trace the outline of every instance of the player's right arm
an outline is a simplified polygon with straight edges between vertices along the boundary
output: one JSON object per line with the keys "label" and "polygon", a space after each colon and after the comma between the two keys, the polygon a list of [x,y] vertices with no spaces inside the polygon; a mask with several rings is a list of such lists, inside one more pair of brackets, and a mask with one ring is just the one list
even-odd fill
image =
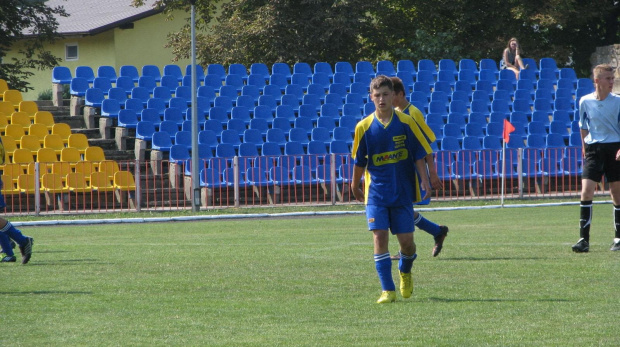
{"label": "player's right arm", "polygon": [[365,171],[365,168],[353,164],[353,171],[351,183],[351,190],[353,194],[357,201],[361,202],[365,201],[364,191],[362,190],[361,183],[361,179]]}

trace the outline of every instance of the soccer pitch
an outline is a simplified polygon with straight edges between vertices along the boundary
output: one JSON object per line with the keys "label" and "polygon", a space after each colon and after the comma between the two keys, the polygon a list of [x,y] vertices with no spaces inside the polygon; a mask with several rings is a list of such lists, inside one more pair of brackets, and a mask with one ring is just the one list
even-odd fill
{"label": "soccer pitch", "polygon": [[[0,296],[2,300],[0,345],[31,346],[463,346],[537,346],[618,345],[617,325],[620,320],[620,304],[618,300],[620,253],[608,251],[613,237],[612,205],[595,205],[590,254],[572,254],[570,247],[578,238],[578,206],[563,206],[424,212],[425,217],[451,228],[441,256],[432,258],[433,237],[421,231],[415,234],[419,254],[413,268],[414,292],[410,300],[397,296],[397,303],[376,305],[380,290],[372,255],[372,240],[363,215],[225,220],[187,222],[22,228],[25,234],[35,237],[34,255],[29,265],[1,264]],[[391,251],[397,251],[396,239],[391,239]],[[392,269],[398,286],[396,263]]]}

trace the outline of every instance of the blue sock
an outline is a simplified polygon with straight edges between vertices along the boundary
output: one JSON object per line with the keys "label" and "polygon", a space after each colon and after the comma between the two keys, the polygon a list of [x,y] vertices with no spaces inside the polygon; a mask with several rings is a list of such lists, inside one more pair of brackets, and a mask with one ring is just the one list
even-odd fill
{"label": "blue sock", "polygon": [[4,232],[0,232],[0,247],[2,248],[2,252],[9,256],[14,256],[14,253],[12,249],[9,237]]}
{"label": "blue sock", "polygon": [[405,273],[410,273],[412,268],[413,262],[417,257],[417,253],[410,256],[405,255],[399,252],[400,256],[399,265],[398,267],[400,272]]}
{"label": "blue sock", "polygon": [[437,224],[425,218],[419,213],[418,212],[418,216],[414,221],[415,226],[422,230],[423,230],[432,235],[436,237],[440,235],[440,226]]}
{"label": "blue sock", "polygon": [[26,244],[27,240],[27,238],[17,229],[9,222],[7,222],[7,224],[0,231],[6,234],[18,244],[22,246]]}
{"label": "blue sock", "polygon": [[378,275],[383,291],[395,291],[395,285],[393,280],[391,271],[392,267],[392,263],[389,252],[382,254],[375,254],[374,256],[375,264]]}

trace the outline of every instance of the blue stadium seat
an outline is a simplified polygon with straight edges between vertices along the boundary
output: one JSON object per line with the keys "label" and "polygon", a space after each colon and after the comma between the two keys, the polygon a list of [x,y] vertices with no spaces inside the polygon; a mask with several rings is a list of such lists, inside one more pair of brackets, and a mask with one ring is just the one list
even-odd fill
{"label": "blue stadium seat", "polygon": [[104,93],[104,95],[108,95],[109,90],[112,88],[112,84],[110,80],[106,77],[95,77],[94,81],[93,82],[93,87],[101,89]]}
{"label": "blue stadium seat", "polygon": [[371,62],[367,61],[357,61],[355,65],[355,72],[364,74],[372,78],[376,75],[376,72]]}
{"label": "blue stadium seat", "polygon": [[277,62],[279,63],[274,63],[272,66],[272,75],[275,74],[280,74],[284,76],[287,80],[287,82],[290,80],[291,76],[291,70],[289,65],[285,63]]}
{"label": "blue stadium seat", "polygon": [[307,63],[303,62],[298,62],[293,65],[293,73],[300,73],[305,74],[310,77],[313,73],[311,66]]}
{"label": "blue stadium seat", "polygon": [[210,130],[206,129],[208,130],[203,130],[198,133],[198,143],[200,144],[204,144],[209,145],[213,150],[219,143],[216,133],[212,130]]}
{"label": "blue stadium seat", "polygon": [[84,101],[85,105],[93,107],[100,108],[102,102],[105,98],[104,94],[102,90],[98,88],[90,88],[86,90]]}
{"label": "blue stadium seat", "polygon": [[478,67],[476,62],[472,59],[462,58],[464,59],[459,60],[459,71],[467,70],[478,71]]}
{"label": "blue stadium seat", "polygon": [[350,79],[352,80],[354,75],[354,70],[352,66],[349,62],[345,62],[341,61],[336,63],[334,67],[334,73],[336,73],[340,72],[348,74]]}
{"label": "blue stadium seat", "polygon": [[314,64],[314,73],[321,72],[319,73],[324,73],[331,79],[333,79],[333,75],[334,75],[332,68],[330,64],[326,62],[318,62]]}
{"label": "blue stadium seat", "polygon": [[173,145],[171,138],[168,133],[162,132],[155,132],[152,137],[152,144],[151,149],[155,150],[163,151],[168,153]]}
{"label": "blue stadium seat", "polygon": [[122,76],[128,77],[134,82],[132,83],[137,83],[140,76],[140,75],[136,66],[130,65],[124,65],[120,67],[119,73],[119,77]]}
{"label": "blue stadium seat", "polygon": [[169,153],[169,158],[170,162],[178,164],[183,164],[192,159],[191,158],[191,157],[189,149],[187,147],[183,145],[178,145],[176,144],[171,146]]}
{"label": "blue stadium seat", "polygon": [[120,127],[131,128],[135,129],[139,121],[138,114],[135,110],[127,109],[121,109],[118,114],[118,124]]}
{"label": "blue stadium seat", "polygon": [[88,82],[85,78],[79,77],[75,77],[71,79],[70,86],[70,94],[74,96],[83,97],[85,96],[86,92],[90,87],[90,86]]}
{"label": "blue stadium seat", "polygon": [[52,75],[52,83],[61,84],[70,84],[73,77],[71,71],[68,67],[62,66],[57,66],[53,68]]}
{"label": "blue stadium seat", "polygon": [[378,75],[385,75],[389,77],[397,76],[396,75],[396,70],[392,62],[388,60],[381,60],[377,62],[376,73]]}
{"label": "blue stadium seat", "polygon": [[161,78],[161,72],[158,66],[154,65],[146,65],[142,66],[142,71],[141,76],[149,76],[153,78],[156,82],[160,82]]}
{"label": "blue stadium seat", "polygon": [[175,64],[168,64],[164,66],[162,79],[165,75],[175,77],[177,81],[177,85],[183,81],[183,74],[181,70],[180,66],[179,66]]}
{"label": "blue stadium seat", "polygon": [[105,117],[116,118],[117,118],[121,108],[120,106],[121,104],[118,100],[114,99],[106,99],[102,101],[101,111],[101,115]]}
{"label": "blue stadium seat", "polygon": [[[270,75],[270,72],[266,64],[262,63],[252,63],[250,66],[250,75],[253,75],[262,76],[264,81],[268,80]],[[249,75],[248,77],[248,85],[249,83]]]}
{"label": "blue stadium seat", "polygon": [[238,63],[234,63],[229,65],[227,77],[231,75],[235,75],[241,77],[241,78],[243,82],[247,82],[248,76],[248,70],[246,66],[242,64]]}
{"label": "blue stadium seat", "polygon": [[[153,134],[157,131],[154,124],[152,122],[144,121],[139,121],[136,126],[136,138],[141,139],[147,141],[151,141],[152,137]],[[120,114],[119,117],[120,119]]]}
{"label": "blue stadium seat", "polygon": [[94,80],[95,76],[93,69],[89,66],[77,66],[75,70],[75,77],[85,78],[88,82],[92,84]]}

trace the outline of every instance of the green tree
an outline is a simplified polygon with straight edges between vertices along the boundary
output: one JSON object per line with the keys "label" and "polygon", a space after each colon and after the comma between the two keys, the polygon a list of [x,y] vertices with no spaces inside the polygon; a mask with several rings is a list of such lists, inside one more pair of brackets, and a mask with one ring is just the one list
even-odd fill
{"label": "green tree", "polygon": [[[196,1],[196,7],[202,14],[197,26],[201,33],[197,35],[198,59],[202,64],[215,63],[227,64],[234,63],[242,63],[248,65],[255,62],[282,62],[293,63],[301,61],[309,63],[324,61],[332,63],[339,61],[355,61],[370,51],[361,39],[372,31],[374,26],[370,11],[375,1],[355,0],[344,1],[324,0],[303,0],[299,1],[285,0],[233,0],[222,3],[216,20],[210,24],[204,18],[210,19],[215,11],[214,1]],[[189,25],[182,30],[169,36],[169,43],[178,57],[189,57]],[[189,5],[189,1],[162,1],[156,5],[166,5],[169,9],[186,9]]]}
{"label": "green tree", "polygon": [[[457,59],[470,58],[477,60],[484,58],[500,59],[510,37],[518,37],[526,56],[534,58],[553,57],[562,66],[574,66],[582,76],[589,76],[590,56],[598,46],[611,44],[619,40],[618,20],[620,13],[620,3],[613,0],[580,1],[576,0],[553,0],[542,2],[535,0],[440,0],[436,1],[414,0],[392,0],[389,5],[375,11],[379,23],[384,23],[383,32],[396,32],[380,46],[380,50],[391,51],[393,59],[432,59],[436,61],[443,58]],[[389,21],[393,18],[400,18],[397,24]]]}
{"label": "green tree", "polygon": [[[517,37],[522,45],[525,56],[533,58],[552,57],[562,66],[572,66],[584,77],[590,74],[590,57],[597,47],[618,42],[620,38],[619,22],[620,4],[617,0],[551,0],[544,2],[537,0],[367,0],[271,0],[229,0],[196,0],[199,61],[203,64],[215,62],[222,64],[264,62],[326,62],[390,59],[394,61],[402,59],[431,59],[435,61],[445,58],[457,60],[463,58],[478,60],[485,58],[499,59],[510,37]],[[169,34],[169,45],[178,57],[189,57],[189,24],[182,31]],[[159,0],[155,6],[164,6],[169,13],[174,9],[185,9],[189,13],[190,0]],[[139,6],[144,0],[133,0]]]}
{"label": "green tree", "polygon": [[[29,76],[34,75],[33,69],[39,70],[52,68],[60,63],[60,58],[56,57],[50,52],[44,49],[44,43],[53,41],[57,36],[56,32],[58,25],[55,16],[63,16],[67,15],[62,7],[51,8],[45,5],[43,1],[33,0],[13,0],[0,2],[0,53],[0,57],[3,61],[0,65],[0,78],[5,79],[11,88],[23,91],[31,90],[27,81]],[[9,50],[17,46],[19,47],[17,56],[6,59]]]}

